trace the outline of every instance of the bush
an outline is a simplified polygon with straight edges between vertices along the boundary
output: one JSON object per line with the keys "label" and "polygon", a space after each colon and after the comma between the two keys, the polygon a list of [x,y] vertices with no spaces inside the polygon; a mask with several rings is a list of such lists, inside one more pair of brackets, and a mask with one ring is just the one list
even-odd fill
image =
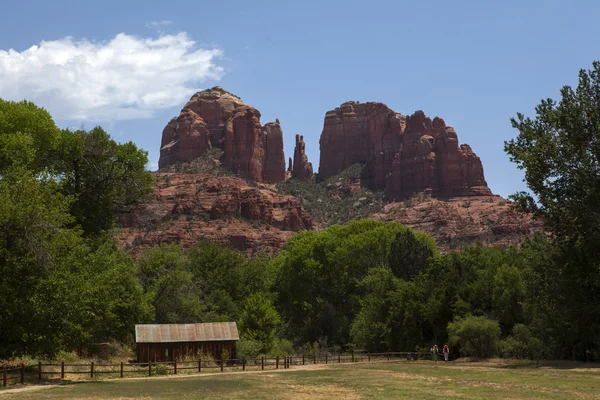
{"label": "bush", "polygon": [[169,373],[169,368],[167,365],[161,364],[157,364],[151,368],[153,369],[152,373],[154,375],[168,375]]}
{"label": "bush", "polygon": [[543,342],[538,338],[533,336],[529,328],[522,324],[516,324],[513,329],[513,335],[508,337],[500,342],[498,350],[502,357],[524,359],[542,359],[544,355],[544,351]]}
{"label": "bush", "polygon": [[261,342],[257,340],[249,339],[243,339],[238,342],[237,347],[237,355],[239,359],[245,360],[257,358],[260,354],[263,346]]}
{"label": "bush", "polygon": [[224,364],[225,363],[230,359],[230,353],[227,349],[223,349],[221,352],[221,360]]}
{"label": "bush", "polygon": [[269,354],[272,357],[277,357],[275,356],[284,357],[290,355],[293,351],[293,346],[292,342],[286,339],[279,339],[275,341],[273,346]]}
{"label": "bush", "polygon": [[459,318],[454,321],[449,323],[447,328],[451,346],[458,347],[462,353],[478,358],[487,358],[491,357],[495,354],[499,339],[500,329],[498,321],[490,320],[482,316],[475,317],[470,315],[464,318]]}

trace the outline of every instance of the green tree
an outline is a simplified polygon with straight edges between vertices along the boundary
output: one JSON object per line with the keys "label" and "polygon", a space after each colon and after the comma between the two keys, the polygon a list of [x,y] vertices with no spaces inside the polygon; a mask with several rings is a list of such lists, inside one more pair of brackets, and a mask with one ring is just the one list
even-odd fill
{"label": "green tree", "polygon": [[193,275],[187,268],[185,255],[179,247],[175,245],[161,244],[142,252],[138,261],[138,271],[137,275],[146,298],[154,310],[154,323],[194,323],[200,321],[206,308],[201,302],[198,290],[193,280]]}
{"label": "green tree", "polygon": [[421,232],[414,232],[408,229],[398,232],[392,244],[388,259],[389,266],[396,276],[405,280],[409,280],[422,272],[426,271],[428,259],[437,253],[437,246],[433,238]]}
{"label": "green tree", "polygon": [[278,313],[270,300],[260,293],[255,293],[247,298],[244,304],[241,316],[239,320],[240,331],[244,339],[258,342],[261,344],[260,353],[265,353],[270,351],[275,342],[277,330],[280,325],[280,318]]}
{"label": "green tree", "polygon": [[116,241],[110,237],[98,237],[90,246],[90,252],[83,263],[87,277],[85,286],[78,290],[86,294],[85,299],[85,312],[87,316],[84,322],[85,329],[87,333],[87,341],[96,343],[110,341],[134,344],[133,328],[136,323],[151,323],[154,315],[154,311],[144,295],[143,290],[136,275],[137,267],[131,257],[122,249],[118,247]]}
{"label": "green tree", "polygon": [[60,142],[60,157],[56,160],[57,168],[61,172],[63,193],[73,196],[74,200],[69,209],[86,235],[93,235],[112,228],[116,221],[116,214],[144,200],[146,195],[152,191],[153,175],[145,169],[148,159],[147,152],[139,149],[131,142],[120,144],[116,142],[99,126],[89,131],[62,131]]}
{"label": "green tree", "polygon": [[548,267],[558,264],[560,275],[559,281],[552,283],[559,285],[557,294],[562,297],[563,318],[572,326],[572,348],[577,358],[586,359],[590,351],[597,351],[600,346],[600,270],[599,266],[600,252],[600,211],[598,207],[600,200],[600,62],[595,61],[591,70],[580,70],[578,86],[574,89],[568,86],[562,88],[560,102],[549,99],[543,100],[536,108],[536,117],[532,119],[520,114],[510,122],[520,132],[517,138],[506,142],[505,149],[517,166],[525,171],[525,181],[531,193],[520,192],[512,196],[519,208],[542,220],[553,235],[555,245],[560,248],[561,258]]}
{"label": "green tree", "polygon": [[482,316],[468,316],[464,318],[459,318],[448,324],[448,331],[450,344],[460,348],[461,353],[479,358],[488,358],[494,356],[499,340],[500,332],[500,328],[497,322],[486,318]]}
{"label": "green tree", "polygon": [[84,299],[79,288],[85,281],[79,272],[82,266],[80,261],[86,254],[86,248],[78,233],[65,227],[72,219],[68,212],[69,199],[58,192],[52,182],[41,182],[24,169],[13,168],[9,171],[4,171],[0,180],[0,358],[6,358],[23,354],[38,355],[51,355],[67,344],[79,343],[84,333],[82,328]]}
{"label": "green tree", "polygon": [[586,241],[598,243],[600,233],[597,228],[600,223],[600,211],[597,206],[600,200],[600,62],[595,61],[592,70],[581,70],[579,74],[579,83],[575,91],[569,86],[563,87],[561,91],[562,99],[558,103],[551,99],[542,100],[536,108],[536,117],[531,119],[519,113],[516,118],[511,119],[512,126],[520,131],[518,137],[505,143],[505,150],[520,169],[525,170],[525,181],[532,194],[521,192],[512,196],[517,202],[521,209],[532,213],[543,220],[558,238],[580,238]]}
{"label": "green tree", "polygon": [[277,285],[279,292],[278,305],[290,335],[299,343],[313,342],[326,337],[331,345],[347,345],[350,340],[350,328],[352,321],[360,309],[360,300],[364,289],[359,285],[371,268],[387,264],[390,246],[397,233],[408,228],[396,223],[387,223],[371,220],[359,220],[343,226],[334,225],[321,232],[302,232],[290,238],[285,248],[273,262],[278,272]]}
{"label": "green tree", "polygon": [[494,285],[492,297],[493,313],[496,317],[504,333],[510,332],[516,323],[522,323],[524,320],[523,307],[526,291],[525,282],[518,267],[503,264],[498,270],[494,278]]}
{"label": "green tree", "polygon": [[12,165],[17,165],[35,173],[45,170],[53,165],[56,159],[56,153],[60,136],[60,132],[49,113],[45,110],[28,101],[17,102],[0,100],[0,172]]}
{"label": "green tree", "polygon": [[353,322],[351,328],[351,335],[353,343],[360,348],[364,348],[371,352],[391,350],[388,342],[390,334],[390,328],[388,322],[390,311],[393,306],[391,296],[400,283],[389,268],[385,267],[380,267],[376,268],[372,268],[361,283],[367,294],[360,300],[361,308]]}

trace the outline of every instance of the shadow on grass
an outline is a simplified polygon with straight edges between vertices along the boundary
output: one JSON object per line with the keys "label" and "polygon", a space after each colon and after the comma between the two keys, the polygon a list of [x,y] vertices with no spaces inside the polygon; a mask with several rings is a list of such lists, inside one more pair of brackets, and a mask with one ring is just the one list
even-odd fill
{"label": "shadow on grass", "polygon": [[479,360],[475,359],[459,359],[460,361],[456,364],[464,364],[471,363],[476,364],[480,363],[490,367],[502,369],[520,369],[543,368],[566,370],[573,369],[600,369],[600,362],[588,362],[572,361],[558,360],[554,361],[550,360],[542,360],[538,361],[534,360],[486,359]]}

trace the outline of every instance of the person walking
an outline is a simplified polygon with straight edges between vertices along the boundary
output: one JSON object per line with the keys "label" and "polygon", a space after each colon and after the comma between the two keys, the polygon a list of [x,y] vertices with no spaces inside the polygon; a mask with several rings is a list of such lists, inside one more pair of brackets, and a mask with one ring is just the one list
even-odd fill
{"label": "person walking", "polygon": [[439,353],[438,346],[435,344],[434,343],[433,350],[433,356],[434,362],[437,362]]}
{"label": "person walking", "polygon": [[447,344],[445,346],[444,344],[443,351],[444,359],[447,363],[448,360],[449,354],[449,348]]}

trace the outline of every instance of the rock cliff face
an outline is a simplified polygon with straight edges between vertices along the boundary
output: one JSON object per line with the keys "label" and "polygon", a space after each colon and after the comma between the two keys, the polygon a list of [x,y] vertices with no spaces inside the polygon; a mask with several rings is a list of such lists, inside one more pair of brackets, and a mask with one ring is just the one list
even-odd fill
{"label": "rock cliff face", "polygon": [[293,166],[291,172],[291,177],[301,180],[310,180],[313,175],[313,169],[312,164],[308,161],[308,157],[305,153],[305,143],[302,136],[296,134],[296,142],[294,152],[294,159]]}
{"label": "rock cliff face", "polygon": [[215,87],[195,94],[183,108],[179,116],[171,120],[163,131],[159,163],[159,168],[164,168],[177,163],[191,161],[214,148],[223,149],[222,164],[233,172],[256,182],[279,182],[285,178],[285,164],[282,131],[278,121],[261,126],[259,111],[243,103],[241,99],[219,87]]}
{"label": "rock cliff face", "polygon": [[484,177],[481,161],[466,144],[459,147],[456,132],[441,119],[436,117],[433,121],[420,110],[407,117],[395,112],[382,103],[369,103],[347,102],[334,110],[327,112],[320,141],[320,155],[319,178],[325,179],[339,173],[346,168],[356,163],[366,163],[365,183],[377,189],[384,189],[389,200],[399,200],[420,192],[426,192],[441,198],[471,195],[484,196],[491,194]]}
{"label": "rock cliff face", "polygon": [[315,225],[298,200],[292,196],[278,194],[273,185],[261,184],[255,186],[249,185],[245,180],[230,176],[213,176],[209,173],[198,173],[192,174],[155,172],[156,183],[152,199],[147,203],[139,206],[135,209],[119,215],[119,240],[134,256],[144,249],[163,242],[176,243],[188,248],[202,239],[211,239],[247,252],[263,252],[272,253],[278,251],[293,234],[299,231],[314,229]]}

